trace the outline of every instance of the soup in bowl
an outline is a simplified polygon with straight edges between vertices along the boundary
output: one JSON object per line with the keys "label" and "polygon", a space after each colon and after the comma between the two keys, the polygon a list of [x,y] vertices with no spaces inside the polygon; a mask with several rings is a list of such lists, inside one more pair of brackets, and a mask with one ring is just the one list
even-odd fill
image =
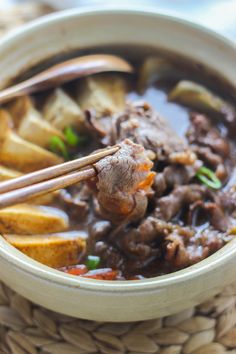
{"label": "soup in bowl", "polygon": [[[236,117],[234,83],[229,78],[230,66],[220,68],[212,56],[221,44],[226,46],[225,61],[232,62],[235,54],[231,45],[215,35],[186,23],[147,12],[117,9],[116,11],[74,12],[51,16],[23,30],[18,36],[22,42],[34,36],[34,42],[29,42],[25,48],[26,54],[22,63],[15,65],[10,75],[6,72],[3,81],[22,80],[66,58],[95,54],[113,54],[126,59],[134,69],[131,74],[109,72],[86,76],[55,88],[31,95],[22,96],[3,105],[0,112],[1,135],[0,174],[1,181],[83,156],[108,146],[118,146],[119,150],[92,165],[96,176],[73,186],[35,198],[26,203],[0,209],[1,259],[4,269],[9,268],[8,274],[3,275],[3,280],[22,294],[43,305],[64,313],[91,319],[120,321],[144,319],[175,312],[204,300],[234,278],[228,271],[234,258],[236,194],[235,165],[235,133]],[[95,19],[101,41],[89,40],[81,45],[76,38],[77,25],[83,27],[91,18]],[[122,33],[117,26],[125,16],[134,26],[143,20],[146,24],[139,42],[131,32],[122,45]],[[50,49],[48,44],[38,59],[31,48],[44,37],[35,34],[39,28],[48,33],[48,43],[52,42],[64,28],[63,42]],[[17,35],[2,42],[6,49],[0,60],[0,64],[4,68],[7,53],[13,56]],[[113,32],[115,40],[111,42],[99,27],[103,18]],[[160,28],[166,39],[164,46],[162,37],[155,40],[150,34],[153,28]],[[177,49],[175,41],[181,39],[185,29],[190,29],[186,42]],[[189,54],[191,40],[196,39],[204,54],[196,48]],[[174,40],[168,37],[168,31],[176,31]],[[29,279],[36,285],[29,292]],[[201,286],[209,279],[204,293]],[[191,289],[184,300],[185,289]],[[81,304],[74,304],[77,296]],[[227,271],[223,281],[220,276]],[[111,16],[116,21],[110,24]]]}

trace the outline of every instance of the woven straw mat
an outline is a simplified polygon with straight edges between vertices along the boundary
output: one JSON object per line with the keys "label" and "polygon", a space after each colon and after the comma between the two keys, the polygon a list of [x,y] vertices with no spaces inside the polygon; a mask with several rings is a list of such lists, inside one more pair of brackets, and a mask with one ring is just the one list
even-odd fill
{"label": "woven straw mat", "polygon": [[[195,308],[190,309],[176,315],[160,319],[135,323],[102,323],[76,319],[58,314],[45,309],[31,303],[0,283],[0,354],[87,354],[91,353],[112,354],[130,353],[135,354],[148,353],[169,354],[213,354],[236,353],[236,284],[225,289],[223,293],[215,297]],[[1,12],[0,25],[0,34],[25,22],[49,12],[51,10],[32,2],[10,8]]]}

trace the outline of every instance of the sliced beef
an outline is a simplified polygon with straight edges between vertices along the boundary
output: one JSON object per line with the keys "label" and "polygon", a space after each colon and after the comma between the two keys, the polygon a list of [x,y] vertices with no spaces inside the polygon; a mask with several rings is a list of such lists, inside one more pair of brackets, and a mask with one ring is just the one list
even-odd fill
{"label": "sliced beef", "polygon": [[138,144],[142,145],[145,149],[153,151],[157,160],[160,161],[164,161],[172,163],[187,165],[191,165],[195,162],[196,158],[195,154],[191,150],[179,136],[175,132],[168,123],[167,120],[161,117],[146,103],[140,104],[131,104],[127,105],[126,110],[121,114],[115,117],[113,117],[111,130],[109,133],[109,143],[114,144],[127,138]]}
{"label": "sliced beef", "polygon": [[174,217],[182,210],[187,206],[188,208],[192,204],[199,200],[204,200],[209,192],[206,187],[195,184],[190,185],[178,186],[168,195],[161,198],[157,200],[157,206],[155,212],[156,217],[166,221],[170,221]]}
{"label": "sliced beef", "polygon": [[76,187],[74,186],[70,188],[66,189],[63,189],[59,191],[59,195],[60,201],[65,209],[72,219],[72,220],[76,220],[80,221],[86,217],[88,213],[89,209],[89,202],[88,204],[89,196],[89,192],[86,186],[79,186],[81,187]]}
{"label": "sliced beef", "polygon": [[165,260],[175,269],[181,269],[196,263],[204,259],[215,252],[219,249],[225,244],[224,239],[224,234],[218,231],[210,229],[204,231],[196,234],[191,238],[187,239],[180,234],[179,230],[175,229],[166,237],[165,252]]}
{"label": "sliced beef", "polygon": [[223,232],[225,232],[230,229],[231,225],[231,221],[229,217],[224,211],[221,205],[218,204],[214,202],[208,202],[204,204],[203,208],[204,210],[208,215],[210,223],[216,231],[217,230]]}
{"label": "sliced beef", "polygon": [[126,272],[134,272],[149,266],[152,262],[163,260],[163,256],[165,259],[167,238],[175,230],[177,230],[181,236],[187,240],[194,235],[194,231],[189,228],[180,227],[179,225],[174,225],[149,215],[144,221],[142,221],[138,227],[129,227],[120,229],[113,241],[117,248],[122,250],[125,255],[126,262],[122,263],[126,266]]}
{"label": "sliced beef", "polygon": [[227,167],[224,163],[224,159],[219,155],[213,152],[212,151],[209,147],[204,147],[196,145],[193,145],[192,148],[199,158],[200,159],[204,162],[204,164],[208,166],[214,170],[217,177],[221,180],[223,180],[227,178],[228,174]]}
{"label": "sliced beef", "polygon": [[111,230],[112,226],[110,222],[106,220],[100,220],[95,222],[93,221],[90,226],[89,231],[90,238],[91,238],[94,240],[101,240],[105,238]]}
{"label": "sliced beef", "polygon": [[219,202],[219,197],[204,186],[202,186],[195,184],[190,184],[183,186],[178,186],[168,195],[158,199],[154,215],[158,218],[166,221],[170,221],[177,216],[180,218],[181,214],[188,214],[187,221],[189,225],[197,226],[196,213],[200,214],[199,209],[204,215],[204,222],[209,222],[214,229],[223,232],[225,232],[231,228],[231,221],[228,215]]}
{"label": "sliced beef", "polygon": [[165,253],[164,259],[170,264],[171,264],[172,268],[179,269],[186,267],[199,261],[207,256],[207,252],[200,246],[195,247],[189,246],[186,247],[183,236],[178,232],[180,231],[175,229],[166,237],[164,249]]}
{"label": "sliced beef", "polygon": [[108,116],[102,117],[98,119],[96,113],[96,111],[92,109],[88,109],[86,110],[85,111],[85,126],[90,134],[94,135],[96,139],[101,139],[106,137],[107,133],[111,130],[111,117]]}
{"label": "sliced beef", "polygon": [[165,177],[164,173],[157,173],[154,180],[153,188],[157,197],[161,197],[165,192],[168,186]]}
{"label": "sliced beef", "polygon": [[118,227],[112,240],[107,236],[107,240],[96,242],[94,250],[96,254],[100,256],[102,260],[101,266],[121,270],[125,277],[137,274],[161,274],[164,268],[164,272],[178,270],[194,264],[204,259],[218,250],[233,237],[224,233],[209,227],[202,231],[194,228],[182,226],[161,220],[153,216],[149,216],[140,223],[138,227],[130,226],[126,226]]}
{"label": "sliced beef", "polygon": [[201,231],[200,229],[192,227],[185,227],[169,222],[164,221],[153,216],[149,216],[140,223],[137,227],[129,225],[125,225],[118,227],[111,237],[107,234],[107,241],[100,241],[96,243],[95,250],[96,254],[100,255],[103,261],[102,265],[114,269],[120,269],[124,275],[137,274],[161,274],[162,269],[172,271],[186,267],[196,263],[212,254],[222,247],[232,237],[225,232],[221,232],[210,227],[206,227],[206,229]]}
{"label": "sliced beef", "polygon": [[[123,266],[122,271],[129,273],[141,272],[151,265],[154,267],[165,263],[166,269],[174,270],[183,268],[198,262],[222,247],[225,243],[224,238],[226,234],[213,229],[209,228],[201,232],[197,229],[189,227],[185,227],[165,221],[152,216],[147,217],[138,227],[129,227],[120,229],[113,241],[115,249],[122,250],[123,256],[122,262],[118,263]],[[158,273],[158,269],[152,270],[154,273]]]}
{"label": "sliced beef", "polygon": [[219,193],[220,202],[222,207],[230,213],[235,213],[236,209],[236,186],[232,186],[229,190],[223,191]]}
{"label": "sliced beef", "polygon": [[97,198],[100,208],[101,215],[105,218],[112,221],[112,223],[117,224],[124,222],[128,222],[141,219],[144,215],[146,211],[148,202],[148,195],[151,191],[151,187],[155,174],[151,170],[153,163],[149,160],[143,147],[134,143],[127,139],[125,141],[119,144],[120,148],[116,154],[107,157],[94,164],[94,166],[98,174],[97,177]]}
{"label": "sliced beef", "polygon": [[215,153],[225,158],[229,158],[230,148],[228,141],[222,136],[217,128],[213,126],[211,122],[205,115],[198,113],[192,113],[190,116],[191,124],[188,130],[186,135],[190,144],[195,144],[208,147]]}
{"label": "sliced beef", "polygon": [[121,251],[116,247],[109,243],[105,241],[100,241],[96,242],[94,250],[96,255],[100,256],[102,260],[102,266],[110,267],[113,269],[119,269],[123,271],[125,270],[125,257],[122,251]]}
{"label": "sliced beef", "polygon": [[200,161],[196,161],[194,165],[192,166],[174,165],[170,165],[164,168],[163,172],[159,173],[156,174],[154,181],[153,189],[155,190],[156,194],[157,197],[161,197],[167,189],[172,189],[175,187],[182,185],[188,184],[190,181],[195,175],[201,164]]}
{"label": "sliced beef", "polygon": [[119,245],[128,257],[130,254],[142,260],[145,260],[158,250],[151,246],[155,241],[156,247],[161,244],[161,240],[165,235],[165,230],[161,221],[160,220],[161,225],[158,225],[158,221],[151,216],[146,219],[137,227],[129,227],[119,230],[119,232],[116,236],[115,243]]}
{"label": "sliced beef", "polygon": [[230,152],[230,146],[228,140],[222,136],[220,132],[217,128],[213,126],[209,119],[205,115],[198,113],[191,113],[190,118],[191,124],[186,134],[187,139],[191,145],[193,150],[202,161],[207,165],[215,170],[217,177],[223,180],[227,177],[228,173],[227,168],[225,161],[229,158]]}

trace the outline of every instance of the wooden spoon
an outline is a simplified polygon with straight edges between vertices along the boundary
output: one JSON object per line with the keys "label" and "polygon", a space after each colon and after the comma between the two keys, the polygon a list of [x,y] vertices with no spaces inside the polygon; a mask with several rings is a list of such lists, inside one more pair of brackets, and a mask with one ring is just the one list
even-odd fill
{"label": "wooden spoon", "polygon": [[41,91],[54,87],[55,87],[78,78],[93,74],[112,71],[116,72],[133,73],[133,67],[125,60],[117,56],[101,54],[103,55],[90,55],[74,58],[55,65],[48,69],[34,76],[33,77],[18,84],[5,89],[0,92],[0,103],[5,103],[12,99],[23,95]]}

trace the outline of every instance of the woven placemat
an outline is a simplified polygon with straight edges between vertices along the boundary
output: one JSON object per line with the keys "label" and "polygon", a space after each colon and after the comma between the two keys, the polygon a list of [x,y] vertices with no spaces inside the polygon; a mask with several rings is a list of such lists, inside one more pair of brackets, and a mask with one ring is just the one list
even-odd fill
{"label": "woven placemat", "polygon": [[[120,354],[124,353],[135,354],[147,353],[170,354],[223,354],[227,353],[236,354],[236,284],[228,287],[222,293],[199,306],[185,311],[176,315],[160,319],[134,323],[103,323],[76,319],[55,313],[33,304],[0,283],[0,354],[87,354],[91,353],[112,354]],[[1,11],[0,24],[0,34],[34,18],[38,17],[51,11],[48,7],[42,6],[33,1],[15,6],[7,10]]]}
{"label": "woven placemat", "polygon": [[131,323],[106,323],[81,320],[55,313],[33,304],[0,283],[0,334],[1,348],[4,354],[8,353],[15,354],[38,354],[88,354],[92,353],[109,354],[120,354],[124,353],[135,354],[147,353],[170,354],[223,354],[227,353],[236,354],[236,332],[236,284],[226,288],[223,293],[215,297],[195,308],[186,310],[176,315],[154,320]]}

